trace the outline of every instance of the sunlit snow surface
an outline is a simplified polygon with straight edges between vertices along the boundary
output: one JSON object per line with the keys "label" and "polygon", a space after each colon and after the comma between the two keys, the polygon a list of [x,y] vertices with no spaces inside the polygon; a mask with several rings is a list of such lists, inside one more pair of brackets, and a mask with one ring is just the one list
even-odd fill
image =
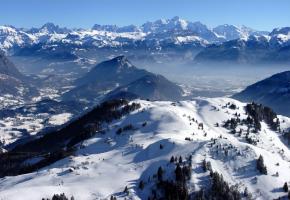
{"label": "sunlit snow surface", "polygon": [[53,125],[61,125],[67,122],[72,116],[72,114],[70,113],[61,113],[63,114],[59,114],[51,116],[49,120],[49,123]]}

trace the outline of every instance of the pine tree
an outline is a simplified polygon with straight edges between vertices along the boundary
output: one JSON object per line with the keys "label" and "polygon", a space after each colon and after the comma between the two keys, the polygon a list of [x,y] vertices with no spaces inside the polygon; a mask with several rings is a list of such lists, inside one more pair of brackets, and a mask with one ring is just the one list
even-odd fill
{"label": "pine tree", "polygon": [[288,185],[286,181],[283,186],[283,190],[286,192],[288,192]]}
{"label": "pine tree", "polygon": [[267,175],[267,169],[265,165],[264,166],[264,161],[262,156],[260,155],[257,161],[257,168],[260,173]]}
{"label": "pine tree", "polygon": [[116,134],[120,135],[122,132],[123,131],[122,128],[119,128],[116,132]]}
{"label": "pine tree", "polygon": [[68,200],[68,199],[65,195],[64,193],[59,195],[57,194],[53,195],[52,200]]}
{"label": "pine tree", "polygon": [[128,194],[129,193],[127,185],[124,190],[124,193]]}
{"label": "pine tree", "polygon": [[182,161],[182,156],[180,156],[179,159],[179,163],[182,164],[183,160]]}
{"label": "pine tree", "polygon": [[206,200],[207,199],[205,193],[205,192],[202,188],[201,190],[196,193],[198,194],[196,194],[194,199],[197,200]]}
{"label": "pine tree", "polygon": [[207,164],[205,158],[202,162],[202,167],[205,173],[207,170]]}
{"label": "pine tree", "polygon": [[248,189],[249,188],[245,187],[244,191],[243,195],[244,193],[244,197],[248,197],[249,195]]}
{"label": "pine tree", "polygon": [[157,177],[158,177],[158,181],[162,181],[163,179],[163,170],[161,166],[158,168]]}
{"label": "pine tree", "polygon": [[183,176],[187,178],[189,181],[191,178],[191,171],[192,169],[190,164],[189,166],[185,166],[182,168]]}
{"label": "pine tree", "polygon": [[170,160],[170,163],[174,163],[174,157],[172,156]]}
{"label": "pine tree", "polygon": [[182,182],[184,178],[183,175],[182,169],[178,163],[177,166],[175,170],[176,180],[177,181],[178,181]]}
{"label": "pine tree", "polygon": [[144,183],[142,179],[139,183],[139,189],[143,190],[144,186]]}

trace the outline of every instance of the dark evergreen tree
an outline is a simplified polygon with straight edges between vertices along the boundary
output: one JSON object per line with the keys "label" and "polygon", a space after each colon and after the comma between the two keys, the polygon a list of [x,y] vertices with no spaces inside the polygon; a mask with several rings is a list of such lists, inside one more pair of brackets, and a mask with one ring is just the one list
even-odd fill
{"label": "dark evergreen tree", "polygon": [[157,177],[158,177],[158,181],[160,181],[160,183],[163,179],[163,170],[161,166],[158,168]]}
{"label": "dark evergreen tree", "polygon": [[218,174],[217,172],[213,172],[212,179],[212,183],[211,194],[214,198],[212,199],[217,199],[236,200],[240,200],[241,198],[239,191],[237,186],[232,186],[230,187],[227,182],[224,181],[223,176]]}
{"label": "dark evergreen tree", "polygon": [[[277,115],[271,108],[262,106],[261,104],[251,103],[252,104],[247,104],[246,109],[247,114],[253,119],[253,120],[255,131],[260,131],[261,127],[260,121],[264,120],[270,127],[272,130],[276,131],[280,130],[280,123],[278,117],[277,119]],[[249,124],[251,124],[250,122]]]}
{"label": "dark evergreen tree", "polygon": [[286,192],[288,192],[288,185],[286,181],[283,186],[283,190]]}
{"label": "dark evergreen tree", "polygon": [[205,158],[202,162],[202,167],[205,173],[207,170],[206,161]]}
{"label": "dark evergreen tree", "polygon": [[129,193],[128,187],[126,186],[123,192],[127,194]]}
{"label": "dark evergreen tree", "polygon": [[57,194],[53,195],[52,200],[68,200],[68,199],[65,195],[64,193],[59,195]]}
{"label": "dark evergreen tree", "polygon": [[181,155],[179,158],[179,163],[182,164],[183,160]]}
{"label": "dark evergreen tree", "polygon": [[122,128],[118,128],[116,132],[117,135],[120,135],[122,132]]}
{"label": "dark evergreen tree", "polygon": [[143,190],[144,188],[144,183],[142,179],[139,183],[139,189]]}
{"label": "dark evergreen tree", "polygon": [[267,169],[264,163],[263,157],[260,155],[257,161],[257,165],[256,165],[259,172],[263,174],[267,175]]}
{"label": "dark evergreen tree", "polygon": [[235,110],[237,108],[235,104],[231,104],[229,107],[230,109]]}
{"label": "dark evergreen tree", "polygon": [[182,169],[178,163],[175,170],[176,180],[178,182],[183,182],[184,178],[183,174]]}
{"label": "dark evergreen tree", "polygon": [[194,198],[194,200],[207,200],[205,193],[205,192],[202,188],[201,190],[197,192]]}
{"label": "dark evergreen tree", "polygon": [[191,169],[192,171],[191,165],[187,165],[189,166],[185,166],[182,168],[183,176],[186,177],[187,180],[190,180],[191,178]]}
{"label": "dark evergreen tree", "polygon": [[244,196],[245,197],[249,197],[249,192],[247,186],[244,190],[244,194],[243,192]]}

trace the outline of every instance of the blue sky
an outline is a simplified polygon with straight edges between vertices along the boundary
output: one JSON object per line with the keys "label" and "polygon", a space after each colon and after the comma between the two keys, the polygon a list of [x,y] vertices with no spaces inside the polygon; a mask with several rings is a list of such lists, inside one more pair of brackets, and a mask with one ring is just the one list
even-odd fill
{"label": "blue sky", "polygon": [[109,24],[124,25],[133,24],[140,25],[147,21],[151,21],[162,18],[170,18],[177,16],[192,21],[200,21],[212,27],[221,24],[225,24],[246,25],[261,30],[270,30],[275,27],[290,26],[290,0],[0,0],[0,25],[9,24],[18,27],[38,27],[47,22],[52,22],[61,26],[90,28],[95,24]]}

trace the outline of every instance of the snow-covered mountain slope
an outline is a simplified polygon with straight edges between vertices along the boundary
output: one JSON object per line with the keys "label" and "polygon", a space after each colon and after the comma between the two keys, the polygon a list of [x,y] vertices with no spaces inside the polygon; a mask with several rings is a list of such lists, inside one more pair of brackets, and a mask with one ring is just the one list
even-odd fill
{"label": "snow-covered mountain slope", "polygon": [[220,25],[214,28],[213,31],[219,35],[225,38],[225,40],[234,40],[240,38],[246,38],[250,36],[251,35],[261,36],[262,35],[268,35],[269,33],[265,31],[257,31],[245,26],[242,26],[240,27],[232,25],[224,24],[225,25]]}
{"label": "snow-covered mountain slope", "polygon": [[290,44],[290,27],[285,27],[281,28],[276,28],[269,34],[271,37],[271,38],[270,42],[272,46],[283,46],[281,47],[289,46]]}
{"label": "snow-covered mountain slope", "polygon": [[91,103],[98,102],[106,96],[109,98],[115,97],[120,95],[120,92],[129,92],[125,95],[128,97],[128,93],[131,93],[135,97],[137,96],[143,99],[147,99],[148,98],[156,100],[176,100],[181,98],[183,91],[178,85],[168,80],[164,77],[160,75],[156,75],[143,69],[140,69],[135,66],[124,56],[119,56],[110,60],[102,62],[94,67],[86,74],[82,77],[76,80],[75,83],[76,87],[62,95],[64,100],[76,100]]}
{"label": "snow-covered mountain slope", "polygon": [[[37,200],[43,198],[51,198],[53,194],[65,193],[69,197],[73,195],[76,200],[109,199],[112,195],[120,199],[146,199],[150,196],[152,188],[160,195],[156,186],[159,178],[156,174],[160,166],[163,170],[163,179],[174,179],[175,164],[169,160],[173,156],[182,157],[181,166],[185,158],[189,159],[191,167],[190,179],[186,181],[190,194],[210,187],[210,179],[209,172],[203,170],[204,160],[208,161],[213,171],[223,175],[223,179],[231,185],[235,185],[242,195],[246,188],[247,194],[251,193],[252,199],[271,199],[287,195],[282,189],[283,184],[290,181],[290,151],[281,134],[271,130],[265,122],[261,122],[261,131],[255,133],[251,131],[247,134],[246,127],[238,124],[236,134],[221,125],[229,119],[238,117],[242,120],[247,118],[244,108],[245,104],[229,98],[215,98],[211,99],[196,99],[191,101],[175,102],[153,102],[137,100],[141,107],[120,119],[103,125],[103,131],[79,144],[77,149],[73,156],[63,159],[49,166],[28,174],[14,176],[8,176],[0,179],[0,199],[22,200],[25,196],[32,200]],[[256,168],[256,161],[261,154],[264,159],[264,163],[267,168],[267,175],[261,174]],[[290,118],[279,116],[282,131],[290,127]],[[256,138],[256,144],[246,142],[246,138]],[[26,162],[31,163],[38,162],[41,158],[36,157]]]}
{"label": "snow-covered mountain slope", "polygon": [[36,40],[36,38],[34,36],[19,30],[17,28],[10,26],[0,26],[0,49],[5,50],[12,48],[15,46],[29,45],[35,42]]}
{"label": "snow-covered mountain slope", "polygon": [[206,48],[196,55],[195,61],[200,62],[224,62],[247,63],[289,63],[289,48],[290,34],[288,26],[280,29],[275,29],[268,35],[259,34],[255,35],[251,35],[234,40],[218,44],[211,45]]}
{"label": "snow-covered mountain slope", "polygon": [[127,58],[126,56],[118,56],[116,57],[111,59],[100,63],[98,64],[82,77],[75,81],[78,86],[84,85],[96,82],[117,82],[120,84],[128,83],[145,75],[149,74],[150,73],[144,70],[140,69],[139,69],[132,64]]}
{"label": "snow-covered mountain slope", "polygon": [[234,98],[239,100],[249,102],[254,101],[269,106],[279,113],[285,115],[290,116],[290,109],[288,105],[290,101],[290,70],[285,72],[281,72],[247,87],[247,88],[239,93],[234,95]]}

